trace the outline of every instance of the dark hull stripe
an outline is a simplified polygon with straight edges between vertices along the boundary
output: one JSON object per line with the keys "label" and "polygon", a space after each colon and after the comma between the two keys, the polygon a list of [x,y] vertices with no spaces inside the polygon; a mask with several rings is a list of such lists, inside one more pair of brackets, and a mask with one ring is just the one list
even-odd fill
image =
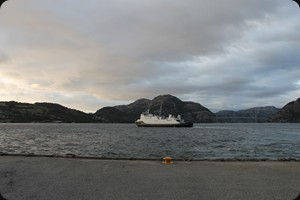
{"label": "dark hull stripe", "polygon": [[172,124],[149,124],[141,123],[137,123],[135,124],[139,127],[193,127],[193,123],[188,123]]}

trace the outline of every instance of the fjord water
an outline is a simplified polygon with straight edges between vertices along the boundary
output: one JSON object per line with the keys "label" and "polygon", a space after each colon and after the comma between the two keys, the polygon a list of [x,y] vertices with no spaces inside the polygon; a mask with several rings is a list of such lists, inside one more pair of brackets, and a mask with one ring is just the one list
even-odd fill
{"label": "fjord water", "polygon": [[300,124],[273,124],[269,123],[263,124],[194,124],[194,128],[139,128],[132,124],[41,124],[37,123],[25,124],[13,124],[0,124],[0,152],[7,154],[26,154],[49,155],[57,155],[62,156],[68,154],[74,154],[78,156],[86,156],[112,158],[134,158],[159,159],[166,156],[170,156],[176,159],[193,159],[197,160],[206,159],[294,159],[300,160]]}

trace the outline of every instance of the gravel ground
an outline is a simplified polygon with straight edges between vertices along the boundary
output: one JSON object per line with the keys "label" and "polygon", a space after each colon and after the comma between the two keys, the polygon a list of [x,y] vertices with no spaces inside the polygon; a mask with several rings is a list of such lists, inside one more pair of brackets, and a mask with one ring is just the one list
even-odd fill
{"label": "gravel ground", "polygon": [[0,191],[3,197],[8,200],[95,200],[104,199],[129,200],[166,199],[183,200],[187,199],[216,200],[292,200],[296,198],[300,191],[300,162],[281,162],[277,161],[255,162],[222,162],[210,161],[176,162],[168,165],[164,164],[160,161],[106,160],[67,158],[29,157],[15,156],[0,156]]}

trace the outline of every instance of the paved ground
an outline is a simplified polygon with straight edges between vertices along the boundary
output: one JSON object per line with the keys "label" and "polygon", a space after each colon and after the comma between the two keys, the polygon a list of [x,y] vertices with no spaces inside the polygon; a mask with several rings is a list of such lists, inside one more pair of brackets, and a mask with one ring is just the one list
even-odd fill
{"label": "paved ground", "polygon": [[63,158],[24,157],[0,156],[0,191],[7,200],[98,200],[102,199],[106,200],[114,199],[119,200],[126,199],[130,200],[165,199],[183,200],[187,199],[216,200],[289,200],[295,199],[300,191],[300,162],[209,162],[203,161],[197,162],[177,162],[171,165],[165,165],[158,161],[144,161],[98,160]]}

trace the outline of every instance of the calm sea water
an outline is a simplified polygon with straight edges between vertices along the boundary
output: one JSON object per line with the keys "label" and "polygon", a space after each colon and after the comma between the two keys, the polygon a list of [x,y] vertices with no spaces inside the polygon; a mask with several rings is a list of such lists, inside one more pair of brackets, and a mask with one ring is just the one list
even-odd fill
{"label": "calm sea water", "polygon": [[193,128],[139,128],[132,124],[0,124],[0,152],[11,154],[22,154],[59,155],[74,154],[78,156],[86,156],[116,158],[144,158],[155,159],[170,156],[176,159],[271,159],[300,159],[300,124],[195,124]]}

